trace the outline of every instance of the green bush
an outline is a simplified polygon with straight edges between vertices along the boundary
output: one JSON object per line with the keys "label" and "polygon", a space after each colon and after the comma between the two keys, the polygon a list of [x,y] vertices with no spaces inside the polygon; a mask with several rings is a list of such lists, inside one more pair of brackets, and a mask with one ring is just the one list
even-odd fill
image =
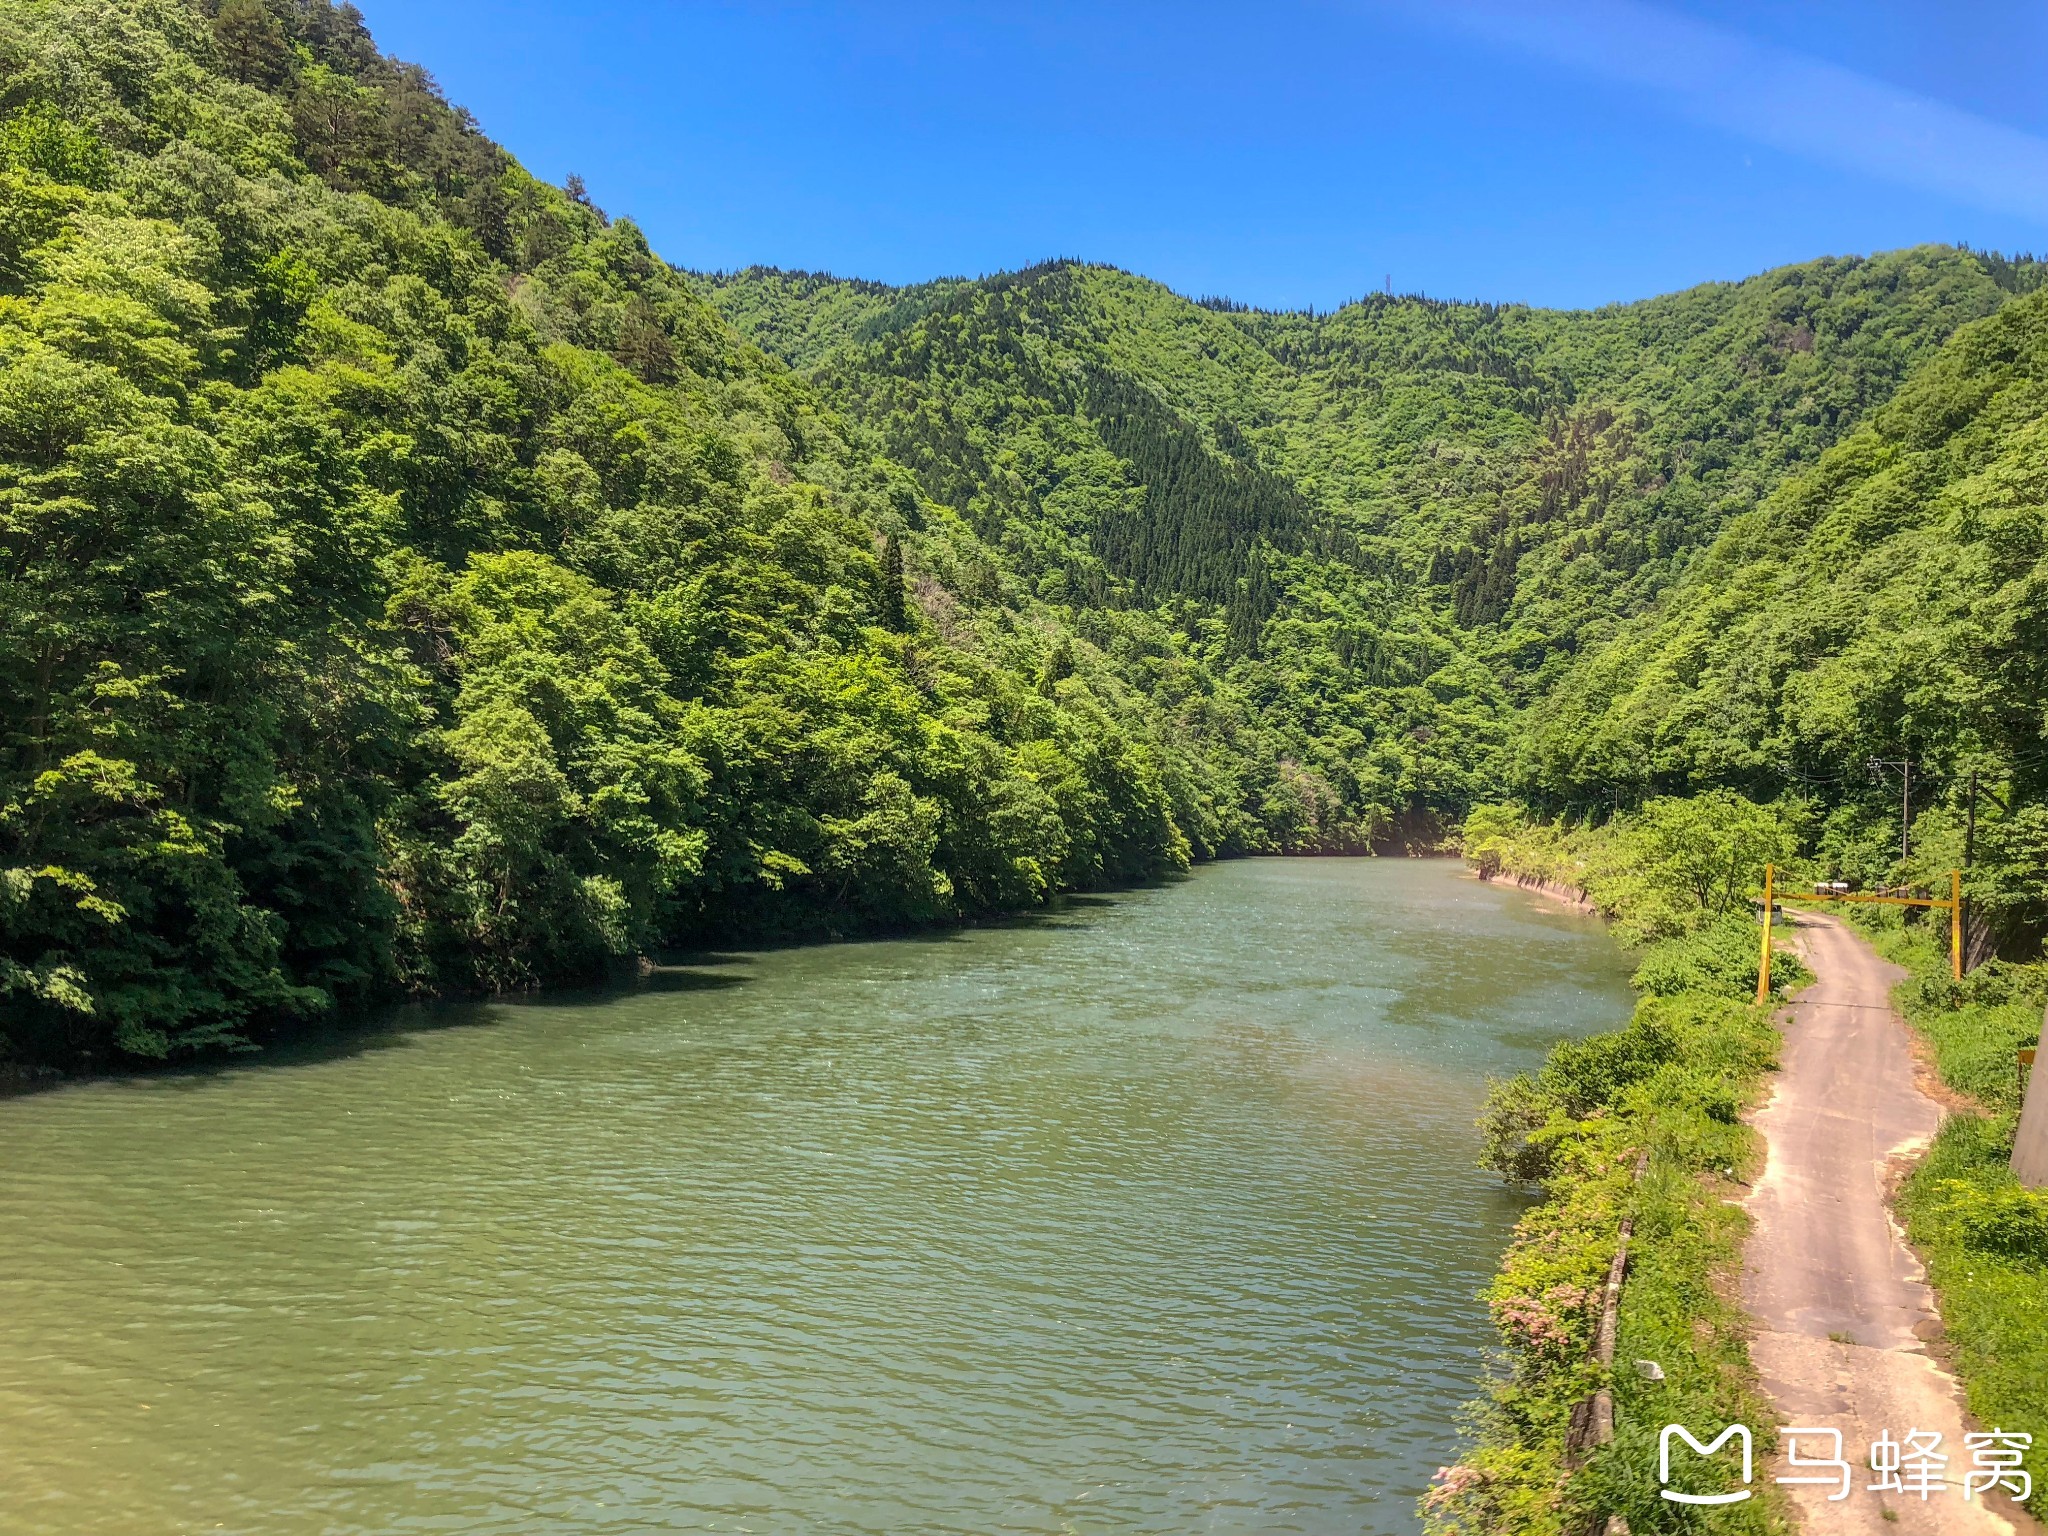
{"label": "green bush", "polygon": [[[1709,1182],[1754,1162],[1754,1135],[1739,1117],[1774,1062],[1777,1040],[1766,1011],[1749,1006],[1711,975],[1711,986],[1642,999],[1625,1028],[1555,1046],[1541,1071],[1494,1083],[1481,1123],[1487,1164],[1515,1181],[1542,1184],[1545,1200],[1525,1217],[1487,1295],[1504,1354],[1478,1413],[1476,1445],[1457,1465],[1443,1469],[1423,1502],[1425,1525],[1438,1536],[1471,1536],[1498,1531],[1563,1536],[1619,1512],[1641,1531],[1769,1531],[1780,1516],[1771,1498],[1698,1516],[1660,1500],[1650,1476],[1658,1427],[1672,1419],[1769,1422],[1745,1352],[1745,1319],[1724,1281],[1739,1263],[1746,1220]],[[1603,1380],[1587,1353],[1623,1217],[1635,1218],[1631,1265],[1620,1308],[1618,1359],[1657,1359],[1666,1374],[1659,1383],[1615,1372],[1616,1440],[1572,1470],[1565,1467],[1565,1438],[1574,1411]],[[1719,1491],[1714,1467],[1700,1466],[1698,1491]]]}
{"label": "green bush", "polygon": [[1678,1045],[1668,1019],[1660,1011],[1641,1006],[1623,1029],[1560,1043],[1551,1051],[1538,1080],[1572,1118],[1583,1118],[1596,1110],[1612,1106],[1623,1090],[1649,1076],[1671,1059]]}
{"label": "green bush", "polygon": [[[1633,985],[1643,992],[1663,997],[1695,990],[1744,1001],[1755,995],[1760,959],[1760,936],[1758,922],[1731,912],[1692,932],[1649,944],[1633,978]],[[1811,974],[1793,953],[1779,948],[1772,957],[1772,994],[1785,995],[1811,979]]]}
{"label": "green bush", "polygon": [[1951,1209],[1965,1247],[1974,1251],[1992,1254],[2021,1263],[2048,1264],[2048,1196],[2038,1195],[2016,1185],[1989,1190],[1956,1183],[1959,1195]]}
{"label": "green bush", "polygon": [[1530,1074],[1524,1073],[1492,1083],[1479,1123],[1482,1139],[1480,1166],[1497,1171],[1514,1183],[1542,1183],[1549,1179],[1554,1167],[1554,1140],[1542,1133],[1561,1111],[1555,1096],[1544,1090]]}
{"label": "green bush", "polygon": [[[1999,1163],[2010,1149],[1996,1122],[1979,1122],[1994,1132],[1989,1141],[1990,1155],[1970,1170],[1968,1176],[1931,1178],[1916,1187],[1917,1211],[1930,1231],[1955,1240],[1967,1251],[2022,1265],[2048,1265],[2048,1194],[2033,1192],[2002,1174]],[[1969,1123],[1958,1119],[1951,1126]]]}
{"label": "green bush", "polygon": [[1951,974],[1945,933],[1900,923],[1895,917],[1865,916],[1860,923],[1884,956],[1906,966],[1910,974],[1895,995],[1907,1019],[1931,1044],[1942,1081],[1996,1114],[2019,1109],[2021,1081],[2016,1053],[2040,1040],[2043,1002],[2048,999],[2048,966],[1991,962],[1956,983]]}

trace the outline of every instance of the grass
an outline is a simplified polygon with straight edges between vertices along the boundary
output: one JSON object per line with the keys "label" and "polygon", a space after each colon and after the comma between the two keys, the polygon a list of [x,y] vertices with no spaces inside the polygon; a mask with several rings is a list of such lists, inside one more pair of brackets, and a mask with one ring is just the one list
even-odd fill
{"label": "grass", "polygon": [[1859,914],[1858,924],[1882,955],[1910,971],[1893,996],[1908,1022],[1930,1043],[1941,1080],[1991,1114],[2016,1113],[2020,1106],[2020,1082],[2015,1052],[2039,1040],[2044,1005],[2048,1005],[2048,965],[2019,965],[1994,960],[1957,982],[1951,976],[1945,936],[1933,934],[1923,925],[1905,925],[1893,914],[1871,917]]}
{"label": "grass", "polygon": [[[1720,1509],[1683,1509],[1660,1498],[1654,1477],[1658,1431],[1666,1423],[1769,1426],[1775,1421],[1755,1379],[1746,1348],[1747,1319],[1733,1298],[1749,1219],[1723,1197],[1713,1173],[1732,1166],[1750,1177],[1759,1159],[1754,1135],[1735,1115],[1754,1097],[1775,1060],[1777,1037],[1762,1013],[1744,1004],[1690,993],[1640,1006],[1681,1010],[1688,1016],[1687,1043],[1670,1064],[1623,1100],[1616,1117],[1651,1147],[1649,1167],[1636,1193],[1637,1230],[1621,1304],[1615,1380],[1616,1438],[1567,1484],[1566,1504],[1590,1515],[1620,1513],[1634,1532],[1765,1532],[1783,1526],[1783,1509],[1770,1497]],[[1693,1491],[1721,1491],[1725,1469],[1695,1461]],[[1636,1359],[1657,1360],[1666,1379],[1651,1382],[1628,1367]],[[1760,1458],[1770,1452],[1767,1428],[1756,1445]]]}

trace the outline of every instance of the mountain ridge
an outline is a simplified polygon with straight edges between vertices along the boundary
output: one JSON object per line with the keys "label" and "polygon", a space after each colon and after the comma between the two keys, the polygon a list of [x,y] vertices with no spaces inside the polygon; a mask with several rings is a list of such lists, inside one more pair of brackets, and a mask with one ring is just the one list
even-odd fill
{"label": "mountain ridge", "polygon": [[[1651,606],[1728,521],[1851,430],[1960,327],[2040,284],[2037,264],[1930,245],[1871,258],[1825,259],[1596,311],[1562,311],[1377,296],[1319,317],[1205,306],[1117,268],[1070,262],[904,289],[764,271],[693,281],[745,335],[776,345],[888,451],[1028,569],[1100,604],[1136,573],[1119,565],[1114,502],[1152,473],[1109,444],[1077,379],[1117,379],[1122,401],[1148,397],[1224,466],[1226,436],[1299,494],[1355,555],[1310,571],[1291,548],[1229,559],[1261,625],[1286,606],[1258,586],[1300,592],[1302,609],[1345,609],[1353,629],[1460,636],[1515,704],[1544,695],[1576,654]],[[1347,602],[1327,589],[1363,581],[1421,595]],[[1213,576],[1187,594],[1219,601]]]}

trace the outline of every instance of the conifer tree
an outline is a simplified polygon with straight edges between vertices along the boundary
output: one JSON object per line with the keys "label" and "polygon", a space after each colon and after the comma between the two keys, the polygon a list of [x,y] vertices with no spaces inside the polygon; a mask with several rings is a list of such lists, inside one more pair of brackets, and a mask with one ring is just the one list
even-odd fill
{"label": "conifer tree", "polygon": [[903,554],[899,536],[892,532],[885,537],[882,559],[882,616],[885,627],[901,634],[908,629],[906,582]]}

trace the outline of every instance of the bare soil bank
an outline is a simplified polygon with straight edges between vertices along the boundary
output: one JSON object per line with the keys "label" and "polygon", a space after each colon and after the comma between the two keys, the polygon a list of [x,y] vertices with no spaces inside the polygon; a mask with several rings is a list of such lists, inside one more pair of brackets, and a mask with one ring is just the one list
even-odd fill
{"label": "bare soil bank", "polygon": [[1583,889],[1530,876],[1502,872],[1494,875],[1479,874],[1478,878],[1493,883],[1506,884],[1555,901],[1587,914],[1597,914],[1597,909]]}

